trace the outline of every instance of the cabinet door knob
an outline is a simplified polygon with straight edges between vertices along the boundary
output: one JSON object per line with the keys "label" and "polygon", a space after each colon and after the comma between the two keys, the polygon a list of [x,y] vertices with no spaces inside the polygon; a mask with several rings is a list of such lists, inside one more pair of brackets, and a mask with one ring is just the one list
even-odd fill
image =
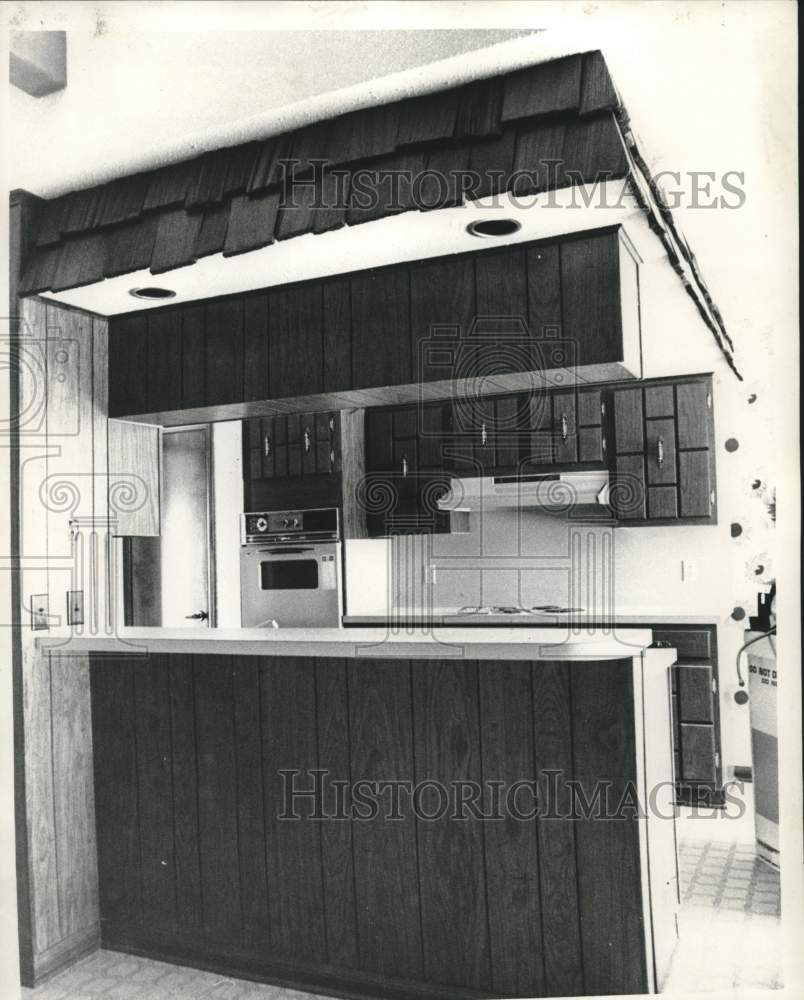
{"label": "cabinet door knob", "polygon": [[485,421],[481,426],[481,444],[486,446],[487,440],[487,431]]}
{"label": "cabinet door knob", "polygon": [[304,452],[309,453],[311,446],[311,432],[309,427],[305,427],[303,434],[303,444]]}
{"label": "cabinet door knob", "polygon": [[710,508],[711,508],[715,506],[716,499],[715,492],[713,489],[710,493]]}
{"label": "cabinet door knob", "polygon": [[334,433],[335,427],[335,419],[334,415],[330,415],[328,423],[330,433]]}
{"label": "cabinet door knob", "polygon": [[656,456],[658,465],[661,466],[664,464],[664,440],[662,436],[659,436],[657,440],[657,454]]}
{"label": "cabinet door knob", "polygon": [[560,422],[561,424],[561,431],[562,441],[566,443],[568,439],[569,425],[568,419],[566,415],[562,413]]}
{"label": "cabinet door knob", "polygon": [[408,463],[407,456],[403,455],[402,460],[402,474],[403,478],[407,478],[408,472]]}
{"label": "cabinet door knob", "polygon": [[271,437],[267,432],[263,437],[263,448],[264,456],[268,459],[271,455]]}
{"label": "cabinet door knob", "polygon": [[606,452],[607,444],[605,436],[602,436],[601,441],[601,450],[604,455]]}
{"label": "cabinet door knob", "polygon": [[329,461],[330,471],[334,471],[335,461],[336,457],[334,449],[330,449],[329,454]]}

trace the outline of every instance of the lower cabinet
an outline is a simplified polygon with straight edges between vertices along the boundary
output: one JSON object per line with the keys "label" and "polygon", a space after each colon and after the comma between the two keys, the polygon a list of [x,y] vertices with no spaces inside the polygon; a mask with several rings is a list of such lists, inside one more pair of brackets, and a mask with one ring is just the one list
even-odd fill
{"label": "lower cabinet", "polygon": [[658,627],[653,629],[654,642],[677,649],[678,661],[672,672],[673,730],[677,800],[683,803],[707,805],[723,804],[723,789],[718,691],[717,628],[713,625]]}
{"label": "lower cabinet", "polygon": [[[91,658],[91,679],[102,944],[305,989],[358,997],[446,997],[592,995],[648,992],[638,819],[621,803],[638,770],[631,659],[594,662],[280,658],[152,654],[148,657]],[[602,778],[611,782],[606,793],[613,819],[571,818],[570,781],[578,782],[587,802],[594,801]],[[551,819],[532,818],[536,790]]]}

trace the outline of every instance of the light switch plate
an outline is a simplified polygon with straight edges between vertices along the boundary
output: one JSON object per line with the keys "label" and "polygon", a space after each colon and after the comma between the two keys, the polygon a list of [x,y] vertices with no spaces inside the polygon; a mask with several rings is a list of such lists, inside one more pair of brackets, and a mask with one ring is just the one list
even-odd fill
{"label": "light switch plate", "polygon": [[31,630],[49,630],[49,599],[47,594],[39,594],[30,596],[31,620]]}
{"label": "light switch plate", "polygon": [[66,597],[67,615],[67,625],[80,625],[84,624],[84,597],[82,589],[73,591],[67,591]]}

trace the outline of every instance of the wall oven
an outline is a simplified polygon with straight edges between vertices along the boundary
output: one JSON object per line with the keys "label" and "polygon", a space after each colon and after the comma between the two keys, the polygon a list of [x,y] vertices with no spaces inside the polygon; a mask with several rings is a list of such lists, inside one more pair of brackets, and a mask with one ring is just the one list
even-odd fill
{"label": "wall oven", "polygon": [[280,627],[340,627],[342,612],[342,577],[339,514],[336,508],[248,513],[241,515],[241,620],[243,627],[271,627],[274,622]]}

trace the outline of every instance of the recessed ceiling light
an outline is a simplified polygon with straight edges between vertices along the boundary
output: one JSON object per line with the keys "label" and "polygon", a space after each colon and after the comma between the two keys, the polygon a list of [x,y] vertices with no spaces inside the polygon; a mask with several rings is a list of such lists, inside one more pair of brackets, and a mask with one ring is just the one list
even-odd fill
{"label": "recessed ceiling light", "polygon": [[144,286],[146,287],[133,288],[129,290],[129,294],[136,298],[150,300],[156,300],[169,299],[177,296],[174,290],[156,286]]}
{"label": "recessed ceiling light", "polygon": [[475,220],[467,225],[466,230],[470,235],[483,238],[494,237],[502,237],[510,235],[516,232],[521,228],[521,224],[517,220],[506,218],[499,218],[497,219],[489,219]]}

